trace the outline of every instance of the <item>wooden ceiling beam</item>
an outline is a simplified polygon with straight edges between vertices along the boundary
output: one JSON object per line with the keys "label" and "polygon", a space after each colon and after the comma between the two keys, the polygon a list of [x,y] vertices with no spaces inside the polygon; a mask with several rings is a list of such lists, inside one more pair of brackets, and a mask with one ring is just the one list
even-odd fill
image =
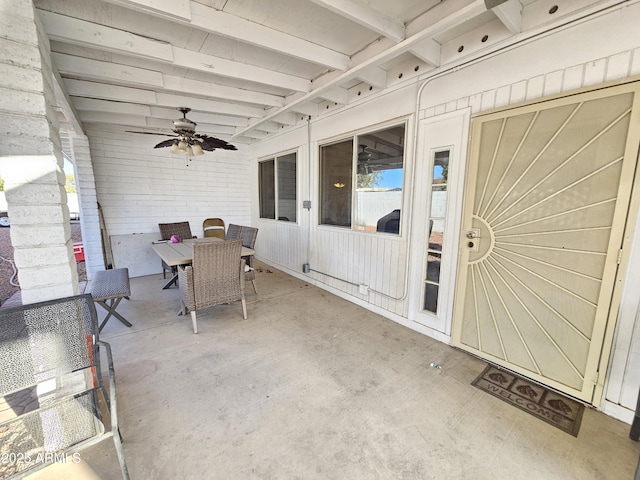
{"label": "wooden ceiling beam", "polygon": [[350,62],[349,56],[303,39],[285,33],[208,6],[194,1],[182,0],[107,0],[107,2],[156,16],[169,19],[205,32],[223,36],[303,60],[312,63],[343,71],[348,69]]}
{"label": "wooden ceiling beam", "polygon": [[126,115],[143,116],[147,117],[151,116],[151,110],[149,106],[145,105],[121,102],[117,102],[106,100],[101,100],[92,98],[76,97],[74,100],[74,105],[77,111],[91,111],[109,113],[114,113]]}
{"label": "wooden ceiling beam", "polygon": [[[246,126],[249,124],[249,119],[244,117],[239,117],[222,115],[200,111],[196,111],[192,110],[187,116],[198,124],[203,123],[225,125],[237,127]],[[174,108],[162,107],[151,107],[151,113],[150,118],[156,118],[173,120],[180,117],[182,114]]]}
{"label": "wooden ceiling beam", "polygon": [[348,103],[348,93],[347,89],[340,87],[335,87],[326,90],[319,94],[319,97],[331,102],[333,102],[337,104],[344,105]]}
{"label": "wooden ceiling beam", "polygon": [[375,10],[363,4],[350,0],[310,0],[314,3],[367,28],[398,43],[404,40],[406,36],[406,32],[404,23],[397,19]]}
{"label": "wooden ceiling beam", "polygon": [[518,0],[510,0],[497,6],[492,9],[494,13],[508,29],[511,34],[519,34],[522,30],[522,3]]}
{"label": "wooden ceiling beam", "polygon": [[69,79],[65,79],[64,83],[69,95],[75,97],[83,97],[121,102],[178,108],[185,107],[218,113],[225,115],[260,118],[264,116],[265,111],[261,108],[244,105],[219,102],[186,95],[178,95],[120,86]]}
{"label": "wooden ceiling beam", "polygon": [[372,86],[376,88],[387,88],[387,72],[379,67],[370,67],[372,68],[364,69],[358,72],[357,77],[359,79],[367,84]]}
{"label": "wooden ceiling beam", "polygon": [[409,51],[414,55],[423,61],[434,67],[439,67],[441,63],[441,45],[433,39],[426,39],[421,42],[413,46]]}
{"label": "wooden ceiling beam", "polygon": [[310,80],[243,63],[212,56],[189,50],[113,28],[53,13],[39,10],[47,34],[50,39],[81,46],[94,48],[130,56],[147,58],[167,64],[222,76],[274,86],[287,90],[307,92],[312,88]]}
{"label": "wooden ceiling beam", "polygon": [[107,0],[111,3],[114,4],[164,18],[168,18],[174,20],[190,21],[192,17],[191,11],[189,7],[190,0]]}
{"label": "wooden ceiling beam", "polygon": [[71,55],[52,52],[51,57],[58,71],[62,75],[72,76],[85,80],[103,82],[105,83],[114,82],[131,86],[154,87],[158,87],[162,88],[164,84],[163,75],[159,72],[141,68],[85,58]]}
{"label": "wooden ceiling beam", "polygon": [[194,95],[219,99],[244,102],[259,105],[280,107],[284,105],[284,97],[243,89],[163,74],[156,71],[109,62],[84,58],[71,55],[52,52],[52,57],[58,70],[61,74],[80,79],[108,83],[112,82],[127,86],[139,86],[148,87],[156,91],[179,92],[188,92]]}
{"label": "wooden ceiling beam", "polygon": [[[428,12],[431,20],[419,31],[400,43],[372,56],[344,73],[331,72],[327,75],[332,79],[323,83],[323,78],[315,79],[313,85],[321,85],[305,95],[300,96],[293,102],[287,102],[284,108],[269,111],[261,121],[277,120],[276,118],[290,110],[295,110],[297,105],[322,97],[323,93],[337,85],[341,85],[358,77],[359,73],[371,67],[376,67],[389,61],[427,39],[431,39],[440,32],[449,30],[461,24],[486,12],[487,10],[483,0],[449,0],[439,4]],[[237,133],[235,137],[248,136],[251,129],[258,125],[250,127]],[[425,19],[420,18],[420,23]]]}

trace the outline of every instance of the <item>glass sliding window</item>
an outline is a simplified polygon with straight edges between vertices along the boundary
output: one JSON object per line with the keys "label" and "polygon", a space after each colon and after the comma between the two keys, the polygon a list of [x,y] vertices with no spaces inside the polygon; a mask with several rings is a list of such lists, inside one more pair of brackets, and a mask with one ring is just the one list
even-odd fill
{"label": "glass sliding window", "polygon": [[354,229],[362,231],[399,234],[403,190],[404,153],[405,137],[405,124],[357,136],[356,140],[358,148],[356,162],[357,166],[354,223]]}
{"label": "glass sliding window", "polygon": [[275,167],[275,163],[274,159],[259,162],[259,187],[260,209],[260,217],[263,218],[275,219]]}
{"label": "glass sliding window", "polygon": [[353,154],[353,139],[320,147],[320,224],[351,227],[351,222]]}
{"label": "glass sliding window", "polygon": [[427,260],[424,291],[423,309],[433,313],[437,315],[438,299],[440,283],[440,267],[442,262],[444,233],[448,198],[447,182],[449,166],[450,151],[435,152],[433,159],[433,179],[430,187],[431,193],[431,206],[429,218],[427,219],[429,235],[427,249]]}
{"label": "glass sliding window", "polygon": [[276,158],[277,166],[277,188],[278,192],[277,213],[278,220],[296,222],[296,190],[297,186],[296,177],[296,154],[293,153]]}
{"label": "glass sliding window", "polygon": [[344,141],[320,147],[320,224],[350,227],[358,231],[399,234],[403,191],[405,134],[405,123],[395,126],[355,136]]}
{"label": "glass sliding window", "polygon": [[292,153],[259,162],[259,184],[260,218],[277,219],[282,221],[297,222],[296,198],[297,186],[297,166],[296,153]]}

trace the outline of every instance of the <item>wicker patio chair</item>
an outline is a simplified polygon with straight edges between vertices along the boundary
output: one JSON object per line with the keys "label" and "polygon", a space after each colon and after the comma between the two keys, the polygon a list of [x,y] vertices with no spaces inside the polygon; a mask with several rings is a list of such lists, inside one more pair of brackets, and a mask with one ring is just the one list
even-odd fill
{"label": "wicker patio chair", "polygon": [[192,238],[194,238],[191,231],[190,226],[188,221],[183,222],[165,223],[158,223],[162,240],[168,240],[174,235],[178,236],[182,240]]}
{"label": "wicker patio chair", "polygon": [[223,304],[227,304],[241,299],[244,319],[247,318],[245,295],[245,281],[244,272],[245,262],[241,257],[242,240],[238,239],[228,241],[197,243],[193,245],[193,262],[191,266],[178,266],[178,272],[182,312],[186,315],[186,309],[190,310],[194,333],[198,333],[197,326],[197,311],[205,308]]}
{"label": "wicker patio chair", "polygon": [[240,235],[240,231],[241,227],[239,225],[233,224],[229,224],[228,226],[226,236],[225,234],[225,239],[229,240],[241,238]]}
{"label": "wicker patio chair", "polygon": [[[240,238],[242,238],[242,243],[244,247],[254,249],[258,232],[257,228],[245,226],[240,226]],[[256,276],[253,264],[253,256],[244,256],[247,268],[245,270],[245,281],[251,281],[253,287],[256,294],[257,294],[257,289],[255,281]]]}
{"label": "wicker patio chair", "polygon": [[224,239],[225,237],[225,225],[224,221],[220,218],[208,218],[204,220],[203,225],[204,237],[216,237]]}
{"label": "wicker patio chair", "polygon": [[[185,239],[196,238],[192,234],[188,220],[183,222],[167,223],[160,223],[158,224],[160,232],[161,240],[170,240],[173,235],[179,237],[181,241]],[[168,265],[162,260],[163,276],[166,280],[166,272],[168,271],[174,276],[176,272],[176,268]]]}
{"label": "wicker patio chair", "polygon": [[[232,224],[229,224],[227,232],[226,239],[234,239],[241,238],[243,241],[242,246],[249,248],[254,249],[255,244],[258,232],[257,228]],[[257,289],[255,281],[255,271],[253,265],[253,256],[245,256],[244,258],[246,263],[245,276],[245,281],[251,281],[255,292],[257,295]]]}
{"label": "wicker patio chair", "polygon": [[[54,462],[74,460],[78,451],[109,437],[113,439],[123,478],[129,479],[118,424],[114,368],[110,345],[99,340],[98,319],[93,299],[89,293],[81,295],[0,310],[0,405],[0,444],[5,452],[11,452],[0,465],[0,478],[21,478]],[[109,381],[108,396],[102,377],[100,358],[102,350],[106,353]]]}

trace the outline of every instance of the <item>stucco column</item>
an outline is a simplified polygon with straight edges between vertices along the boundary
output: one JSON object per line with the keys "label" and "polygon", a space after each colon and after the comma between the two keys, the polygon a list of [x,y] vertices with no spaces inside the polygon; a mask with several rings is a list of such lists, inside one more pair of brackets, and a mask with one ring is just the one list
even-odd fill
{"label": "stucco column", "polygon": [[69,133],[69,140],[74,160],[75,178],[80,210],[81,225],[84,247],[86,271],[89,279],[93,278],[94,273],[105,269],[97,201],[97,194],[88,138],[84,135]]}
{"label": "stucco column", "polygon": [[0,175],[5,181],[5,190],[11,224],[11,239],[15,249],[14,256],[19,275],[23,304],[78,294],[78,279],[70,232],[69,215],[64,187],[63,161],[56,113],[53,107],[55,102],[49,43],[30,0],[0,0],[0,29],[4,32],[0,42],[0,88],[4,94],[0,96]]}

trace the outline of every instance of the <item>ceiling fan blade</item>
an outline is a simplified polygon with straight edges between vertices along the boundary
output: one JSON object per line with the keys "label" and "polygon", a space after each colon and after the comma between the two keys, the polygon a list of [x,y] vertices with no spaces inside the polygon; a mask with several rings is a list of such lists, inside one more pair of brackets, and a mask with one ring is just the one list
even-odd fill
{"label": "ceiling fan blade", "polygon": [[151,132],[135,131],[125,131],[126,133],[145,134],[149,135],[153,135],[168,136],[175,137],[178,135],[172,134],[167,134]]}
{"label": "ceiling fan blade", "polygon": [[202,134],[193,135],[201,140],[201,146],[203,150],[212,151],[216,149],[237,150],[235,146],[223,140],[214,137],[210,137],[206,135]]}
{"label": "ceiling fan blade", "polygon": [[154,148],[160,148],[167,147],[171,147],[175,141],[176,140],[170,139],[161,142],[154,146]]}

